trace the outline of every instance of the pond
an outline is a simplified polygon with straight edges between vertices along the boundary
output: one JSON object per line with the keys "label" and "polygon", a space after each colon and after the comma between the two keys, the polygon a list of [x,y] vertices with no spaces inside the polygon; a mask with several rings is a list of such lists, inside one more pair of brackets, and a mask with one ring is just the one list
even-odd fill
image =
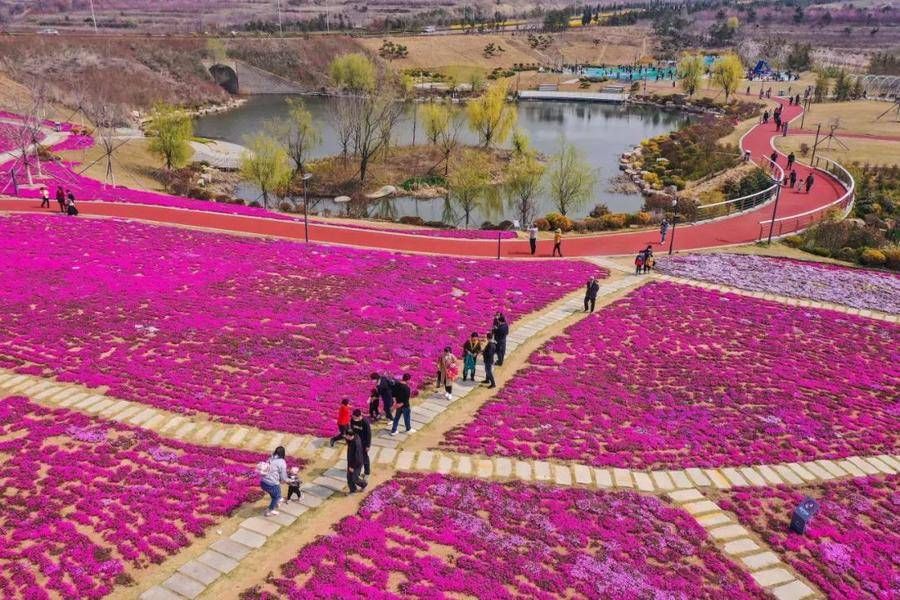
{"label": "pond", "polygon": [[[690,116],[654,107],[572,102],[529,101],[518,104],[518,127],[527,133],[537,151],[548,156],[557,152],[563,137],[578,148],[589,163],[596,169],[599,181],[594,200],[569,215],[574,218],[585,217],[596,204],[605,203],[612,212],[634,212],[640,210],[644,199],[637,193],[625,193],[613,189],[613,178],[619,175],[618,162],[620,155],[647,138],[674,130],[689,121]],[[195,135],[242,144],[251,135],[261,131],[266,120],[287,117],[286,97],[278,95],[253,96],[240,107],[227,112],[208,115],[198,119],[195,126]],[[322,132],[323,143],[311,154],[313,158],[338,154],[339,147],[329,116],[329,98],[313,96],[303,98]],[[395,216],[416,215],[428,220],[441,220],[445,203],[443,199],[417,200],[410,198],[397,198],[390,201],[390,206],[372,206],[372,214],[391,209]],[[486,220],[494,222],[514,218],[514,212],[495,194],[472,217],[476,226]],[[410,104],[394,135],[394,143],[402,146],[412,143],[414,116],[417,112],[416,105]],[[537,215],[554,211],[553,203],[545,192],[537,201]],[[257,199],[256,191],[250,186],[241,186],[237,194],[246,200]],[[463,144],[477,144],[476,136],[463,127]],[[329,200],[318,204],[319,209],[327,208],[336,213],[341,209]],[[420,122],[416,128],[417,144],[424,140],[423,129]]]}

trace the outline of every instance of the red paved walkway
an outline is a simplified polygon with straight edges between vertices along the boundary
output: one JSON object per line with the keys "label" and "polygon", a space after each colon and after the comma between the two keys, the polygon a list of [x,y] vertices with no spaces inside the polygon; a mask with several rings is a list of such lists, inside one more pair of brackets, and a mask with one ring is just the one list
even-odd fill
{"label": "red paved walkway", "polygon": [[[149,221],[304,240],[303,222],[243,216],[147,205],[80,201],[78,205],[82,214],[130,218]],[[400,234],[375,230],[342,227],[317,223],[309,226],[310,241],[398,250],[472,256],[497,256],[497,241],[429,237]],[[771,217],[772,209],[770,205],[732,217],[694,225],[679,225],[675,232],[675,249],[679,251],[754,242],[760,236],[760,222]],[[615,255],[631,254],[651,243],[657,244],[660,238],[655,230],[590,236],[574,236],[563,240],[563,251],[566,256]],[[794,190],[783,190],[778,208],[778,218],[798,215],[829,205],[845,193],[840,182],[818,171],[812,192],[807,194]],[[743,148],[751,151],[754,158],[770,156],[772,149],[771,140],[777,133],[773,124],[755,126],[742,140]],[[501,256],[527,257],[529,253],[527,239],[502,240],[500,247]],[[40,211],[38,200],[0,199],[0,211]],[[776,233],[787,233],[809,226],[811,216],[785,223]],[[790,121],[800,115],[802,108],[783,104],[783,116]],[[538,256],[549,256],[553,242],[541,240],[538,247]],[[806,179],[810,169],[803,165],[796,165],[798,179]],[[781,155],[778,162],[783,166],[787,160]]]}

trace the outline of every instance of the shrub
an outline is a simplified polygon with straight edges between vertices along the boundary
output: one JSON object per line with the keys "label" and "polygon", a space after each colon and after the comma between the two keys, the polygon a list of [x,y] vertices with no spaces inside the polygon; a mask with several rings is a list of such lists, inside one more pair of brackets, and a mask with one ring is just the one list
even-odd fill
{"label": "shrub", "polygon": [[869,266],[883,266],[887,261],[887,256],[881,250],[874,248],[865,248],[860,252],[859,261],[863,264]]}
{"label": "shrub", "polygon": [[203,188],[197,187],[193,187],[188,190],[187,196],[193,198],[201,200],[212,200],[212,194],[207,190]]}
{"label": "shrub", "polygon": [[573,221],[566,216],[559,213],[554,212],[546,215],[545,217],[549,224],[549,228],[555,230],[560,229],[564,232],[570,231],[573,226]]}
{"label": "shrub", "polygon": [[596,205],[589,213],[590,217],[599,218],[606,214],[609,214],[610,212],[606,204],[600,204]]}
{"label": "shrub", "polygon": [[509,230],[513,229],[514,225],[512,221],[508,220],[503,220],[497,225],[497,229],[504,230]]}
{"label": "shrub", "polygon": [[807,249],[807,251],[818,256],[827,257],[831,257],[831,251],[826,248],[818,246],[812,246]]}
{"label": "shrub", "polygon": [[424,224],[425,226],[443,229],[447,229],[448,227],[444,222],[440,221],[426,221]]}
{"label": "shrub", "polygon": [[545,218],[539,218],[534,219],[534,223],[535,227],[537,227],[539,231],[550,231],[550,225],[549,221]]}
{"label": "shrub", "polygon": [[583,233],[588,231],[587,223],[583,220],[573,220],[573,228],[576,232]]}
{"label": "shrub", "polygon": [[408,225],[423,226],[425,225],[425,221],[421,217],[415,216],[404,216],[399,219],[399,223]]}
{"label": "shrub", "polygon": [[851,262],[857,262],[859,256],[857,250],[853,248],[847,247],[843,247],[835,253],[834,257],[840,260]]}
{"label": "shrub", "polygon": [[288,213],[293,212],[294,208],[292,204],[289,202],[282,202],[279,206],[279,210],[282,212]]}
{"label": "shrub", "polygon": [[612,213],[603,216],[602,219],[605,229],[619,229],[625,227],[629,215],[624,213]]}
{"label": "shrub", "polygon": [[799,235],[792,235],[786,237],[782,240],[784,244],[790,247],[794,248],[798,248],[802,246],[804,242],[803,236]]}
{"label": "shrub", "polygon": [[648,225],[652,223],[653,219],[652,215],[648,212],[641,211],[632,215],[631,219],[633,224],[644,226]]}
{"label": "shrub", "polygon": [[892,247],[883,248],[882,251],[886,258],[885,266],[893,270],[900,270],[900,246],[890,246]]}
{"label": "shrub", "polygon": [[588,217],[583,220],[588,231],[594,232],[604,230],[604,224],[602,218]]}
{"label": "shrub", "polygon": [[495,230],[496,226],[490,221],[486,221],[481,224],[480,229],[485,230]]}

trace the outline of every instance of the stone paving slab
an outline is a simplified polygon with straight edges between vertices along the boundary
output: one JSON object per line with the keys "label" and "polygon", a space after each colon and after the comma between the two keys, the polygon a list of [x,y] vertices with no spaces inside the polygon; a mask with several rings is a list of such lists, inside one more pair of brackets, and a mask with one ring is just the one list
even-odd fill
{"label": "stone paving slab", "polygon": [[154,586],[141,593],[138,600],[183,600],[183,596],[180,595],[165,588],[158,586]]}
{"label": "stone paving slab", "polygon": [[271,536],[280,529],[279,525],[261,517],[251,517],[240,523],[240,527],[267,537]]}
{"label": "stone paving slab", "polygon": [[252,550],[252,548],[243,543],[230,539],[223,539],[214,543],[210,546],[213,550],[223,555],[236,561],[239,561],[246,557]]}
{"label": "stone paving slab", "polygon": [[188,576],[208,586],[219,577],[221,572],[197,560],[193,560],[179,567],[178,572]]}
{"label": "stone paving slab", "polygon": [[191,600],[199,596],[205,589],[205,585],[198,581],[179,572],[176,572],[161,585],[163,587]]}
{"label": "stone paving slab", "polygon": [[239,562],[220,553],[212,550],[208,550],[197,558],[197,561],[223,574],[231,572],[234,568],[238,566]]}
{"label": "stone paving slab", "polygon": [[774,588],[769,591],[779,600],[802,600],[815,594],[813,590],[803,582],[797,580]]}
{"label": "stone paving slab", "polygon": [[265,542],[267,538],[264,536],[246,529],[240,528],[228,538],[231,540],[252,548],[260,548]]}

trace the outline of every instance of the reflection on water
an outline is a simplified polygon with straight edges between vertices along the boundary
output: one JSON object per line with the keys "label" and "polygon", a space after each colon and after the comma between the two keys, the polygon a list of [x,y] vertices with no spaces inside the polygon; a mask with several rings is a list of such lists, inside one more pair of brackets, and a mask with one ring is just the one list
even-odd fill
{"label": "reflection on water", "polygon": [[[563,137],[578,147],[590,164],[598,170],[600,182],[596,192],[596,199],[570,216],[584,217],[596,203],[606,203],[613,212],[633,212],[640,208],[643,199],[638,195],[623,194],[610,190],[610,179],[618,174],[618,159],[622,152],[629,150],[643,139],[673,130],[688,120],[687,116],[653,107],[567,102],[529,101],[518,104],[518,126],[529,135],[535,148],[542,154],[550,155],[556,152]],[[267,119],[287,117],[287,108],[284,95],[253,96],[243,106],[232,111],[201,117],[196,124],[196,135],[241,143],[250,135],[261,131]],[[441,220],[447,208],[443,199],[417,201],[409,198],[398,198],[386,204],[380,203],[370,209],[372,215],[393,211],[394,216],[417,215],[427,220]],[[340,151],[328,109],[329,99],[324,97],[306,97],[305,102],[322,132],[323,143],[312,153],[313,157],[333,155]],[[499,193],[493,193],[472,217],[473,226],[485,220],[497,222],[514,215]],[[394,135],[394,144],[407,145],[413,142],[413,122],[418,112],[418,105],[410,104]],[[537,199],[538,215],[553,211],[553,205],[546,193]],[[239,193],[242,197],[252,199],[257,196],[249,186],[240,186]],[[476,144],[477,137],[464,128],[463,143]],[[318,204],[337,213],[342,209],[328,200]],[[420,122],[415,131],[417,144],[424,141],[423,128]]]}

